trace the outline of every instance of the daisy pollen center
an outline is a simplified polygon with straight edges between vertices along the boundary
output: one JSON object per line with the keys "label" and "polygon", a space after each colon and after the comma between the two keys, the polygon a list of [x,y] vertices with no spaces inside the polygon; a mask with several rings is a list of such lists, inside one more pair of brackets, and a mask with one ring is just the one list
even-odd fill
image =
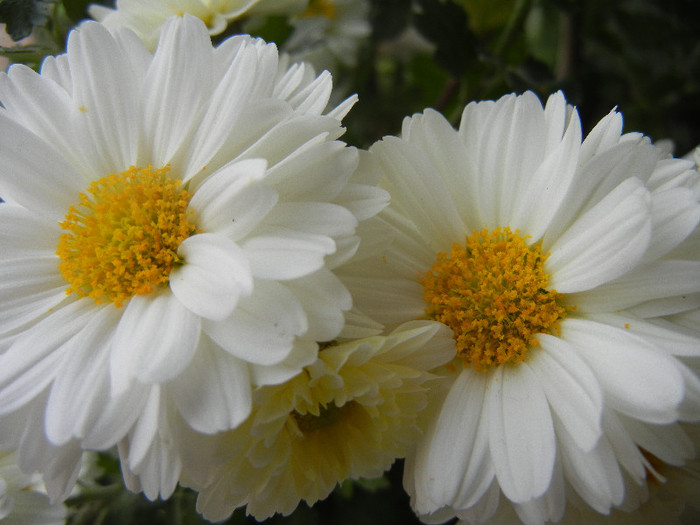
{"label": "daisy pollen center", "polygon": [[444,323],[453,330],[459,357],[478,370],[485,371],[505,363],[518,363],[526,357],[528,349],[538,344],[536,336],[542,333],[559,333],[559,321],[567,314],[567,307],[560,304],[563,295],[548,287],[549,277],[543,267],[548,254],[543,254],[539,244],[528,245],[524,236],[507,228],[499,228],[489,232],[486,228],[467,237],[465,245],[455,243],[450,254],[439,253],[436,262],[421,281],[424,288],[424,298],[428,305],[425,310],[427,317]]}
{"label": "daisy pollen center", "polygon": [[196,229],[187,219],[187,206],[191,196],[182,186],[181,181],[168,177],[169,165],[158,169],[132,167],[121,173],[111,174],[93,182],[85,193],[80,193],[80,204],[71,207],[60,226],[65,232],[60,237],[56,252],[60,260],[59,269],[63,277],[70,285],[66,292],[93,298],[98,305],[109,300],[119,307],[131,296],[151,293],[158,286],[168,282],[170,271],[174,265],[182,262],[177,254],[177,248],[183,240],[195,233]]}

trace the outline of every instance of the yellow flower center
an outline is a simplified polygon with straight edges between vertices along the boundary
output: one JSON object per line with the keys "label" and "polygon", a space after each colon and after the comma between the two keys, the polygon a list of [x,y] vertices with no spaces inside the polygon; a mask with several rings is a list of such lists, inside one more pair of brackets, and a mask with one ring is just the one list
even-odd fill
{"label": "yellow flower center", "polygon": [[60,236],[56,252],[61,261],[58,267],[63,277],[70,285],[66,292],[93,298],[97,304],[111,300],[117,307],[134,295],[148,294],[161,284],[167,283],[172,266],[180,262],[176,250],[183,240],[195,233],[196,229],[187,219],[187,207],[190,197],[180,181],[167,177],[169,165],[159,169],[133,167],[122,173],[108,175],[92,183],[85,193],[81,193],[79,206],[70,208],[60,227],[68,232]]}
{"label": "yellow flower center", "polygon": [[311,0],[306,9],[302,12],[300,16],[305,18],[320,17],[324,17],[331,20],[335,19],[336,15],[336,8],[334,2],[331,0]]}
{"label": "yellow flower center", "polygon": [[560,320],[566,315],[568,308],[560,303],[563,295],[547,288],[549,278],[543,266],[548,254],[542,254],[540,244],[527,245],[524,237],[508,228],[491,231],[485,229],[466,238],[465,246],[455,243],[449,256],[439,252],[436,262],[421,282],[424,287],[424,298],[428,304],[425,311],[428,318],[442,322],[453,330],[459,356],[467,363],[482,371],[506,363],[518,363],[526,357],[529,348],[538,344],[536,336],[542,333],[558,333]]}

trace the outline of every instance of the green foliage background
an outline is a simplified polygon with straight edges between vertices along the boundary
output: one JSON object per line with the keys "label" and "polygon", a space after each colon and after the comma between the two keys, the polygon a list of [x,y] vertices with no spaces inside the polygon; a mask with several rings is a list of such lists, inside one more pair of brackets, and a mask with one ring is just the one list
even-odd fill
{"label": "green foliage background", "polygon": [[[356,91],[361,99],[347,118],[347,142],[365,148],[385,135],[398,133],[403,118],[427,107],[438,109],[457,125],[463,106],[471,100],[492,99],[507,93],[531,90],[543,98],[560,88],[581,113],[585,133],[615,106],[624,114],[626,131],[642,131],[654,140],[672,139],[677,155],[683,155],[700,143],[700,0],[372,0],[372,34],[361,48],[358,68],[341,68],[334,79],[348,94]],[[69,522],[73,525],[159,524],[178,525],[205,523],[194,511],[195,495],[183,489],[167,502],[151,502],[122,490],[118,463],[105,454],[101,458],[102,477],[69,503],[75,511]],[[417,524],[401,486],[401,461],[380,481],[342,484],[327,500],[310,508],[303,504],[290,517],[273,517],[268,524],[401,525]],[[37,67],[45,54],[62,52],[67,31],[85,17],[88,0],[0,0],[0,19],[14,38],[26,36],[34,29],[38,43],[24,47],[0,50],[9,59]],[[285,19],[271,17],[261,30],[261,37],[280,42],[290,33]],[[412,50],[405,40],[396,40],[409,29],[421,35],[428,45]],[[240,509],[226,523],[238,525],[255,522]]]}

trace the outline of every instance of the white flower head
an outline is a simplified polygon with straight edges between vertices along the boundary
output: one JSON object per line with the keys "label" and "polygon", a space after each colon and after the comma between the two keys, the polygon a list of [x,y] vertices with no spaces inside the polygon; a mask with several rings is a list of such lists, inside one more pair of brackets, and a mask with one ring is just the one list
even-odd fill
{"label": "white flower head", "polygon": [[283,51],[289,53],[294,60],[303,60],[311,63],[319,70],[327,69],[333,71],[338,63],[353,66],[357,63],[358,50],[363,41],[370,35],[371,27],[368,19],[370,6],[368,0],[310,0],[305,10],[290,18],[294,30],[283,46]]}
{"label": "white flower head", "polygon": [[[216,521],[228,517],[236,507],[247,505],[247,512],[260,520],[277,513],[290,514],[303,498],[309,505],[326,497],[342,480],[379,477],[399,457],[403,457],[420,435],[418,419],[427,402],[427,394],[434,377],[427,371],[451,360],[455,353],[450,331],[438,322],[414,321],[403,325],[387,336],[376,336],[331,345],[321,350],[317,361],[305,368],[303,373],[281,385],[263,387],[255,392],[255,408],[249,420],[237,429],[223,435],[212,459],[217,466],[200,489],[197,507],[207,519]],[[433,352],[425,354],[422,347],[429,342]]]}
{"label": "white flower head", "polygon": [[167,19],[174,15],[181,16],[187,14],[197,17],[205,23],[210,35],[218,35],[226,29],[229,23],[245,15],[259,0],[117,0],[115,8],[111,9],[98,4],[91,5],[88,9],[90,15],[111,29],[123,27],[133,30],[151,50],[155,48],[158,42],[161,31]]}
{"label": "white flower head", "polygon": [[0,439],[20,445],[20,459],[23,466],[62,473],[61,495],[69,488],[72,469],[55,460],[57,454],[70,453],[77,462],[80,448],[101,450],[118,442],[139,421],[132,448],[148,449],[157,421],[143,422],[157,390],[192,429],[205,434],[235,428],[250,412],[252,386],[284,382],[316,358],[319,341],[331,340],[339,334],[352,300],[331,269],[351,256],[360,241],[354,231],[360,220],[372,216],[387,203],[385,191],[349,181],[357,163],[357,151],[337,139],[344,132],[340,120],[354,103],[354,96],[324,115],[332,85],[330,75],[311,76],[303,64],[280,70],[276,47],[248,37],[234,37],[213,49],[205,25],[193,16],[170,18],[154,55],[128,29],[111,32],[93,21],[70,33],[67,54],[45,60],[40,75],[21,65],[0,76],[0,147],[3,169],[0,178],[0,269],[0,415],[13,418],[13,424],[0,429]]}
{"label": "white flower head", "polygon": [[697,314],[700,303],[700,263],[694,231],[700,219],[700,176],[689,161],[670,158],[639,133],[622,134],[622,117],[613,111],[582,141],[578,114],[557,92],[542,106],[533,93],[467,105],[458,131],[434,110],[405,119],[401,137],[387,137],[370,148],[371,163],[392,196],[392,204],[378,216],[394,238],[393,243],[361,258],[342,272],[357,308],[390,327],[408,319],[425,318],[442,321],[453,329],[459,356],[445,373],[453,381],[416,450],[408,459],[405,480],[415,510],[427,521],[438,523],[455,516],[481,523],[494,513],[502,493],[527,524],[560,520],[568,494],[575,494],[599,514],[623,503],[626,483],[643,484],[648,463],[641,448],[672,465],[681,465],[694,455],[694,448],[677,423],[700,418],[700,381],[689,360],[700,356]]}

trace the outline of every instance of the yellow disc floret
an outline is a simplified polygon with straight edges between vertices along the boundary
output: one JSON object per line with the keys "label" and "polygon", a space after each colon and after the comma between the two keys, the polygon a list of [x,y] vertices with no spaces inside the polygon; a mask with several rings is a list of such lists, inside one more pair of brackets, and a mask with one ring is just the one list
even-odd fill
{"label": "yellow disc floret", "polygon": [[180,262],[176,250],[183,240],[195,233],[195,228],[187,219],[187,207],[190,197],[180,181],[167,176],[168,166],[158,169],[133,167],[122,173],[108,175],[92,183],[85,193],[80,193],[80,203],[75,207],[71,207],[60,227],[67,232],[61,235],[56,252],[60,260],[59,269],[64,279],[70,284],[67,293],[75,293],[82,297],[89,296],[99,304],[110,300],[118,307],[131,296],[151,293],[158,285],[167,283],[172,266]]}
{"label": "yellow disc floret", "polygon": [[559,322],[566,314],[568,308],[560,303],[563,295],[548,287],[548,276],[543,267],[547,255],[542,253],[540,244],[527,245],[525,237],[507,228],[490,231],[486,229],[467,237],[465,245],[454,244],[450,255],[439,253],[436,262],[421,282],[424,287],[424,297],[428,305],[425,310],[427,317],[444,323],[453,329],[459,355],[466,363],[481,371],[506,363],[517,363],[525,358],[529,348],[538,344],[536,336],[542,333],[558,333]]}
{"label": "yellow disc floret", "polygon": [[333,0],[310,0],[310,1],[306,9],[299,15],[304,18],[323,17],[332,20],[336,18],[336,8]]}

